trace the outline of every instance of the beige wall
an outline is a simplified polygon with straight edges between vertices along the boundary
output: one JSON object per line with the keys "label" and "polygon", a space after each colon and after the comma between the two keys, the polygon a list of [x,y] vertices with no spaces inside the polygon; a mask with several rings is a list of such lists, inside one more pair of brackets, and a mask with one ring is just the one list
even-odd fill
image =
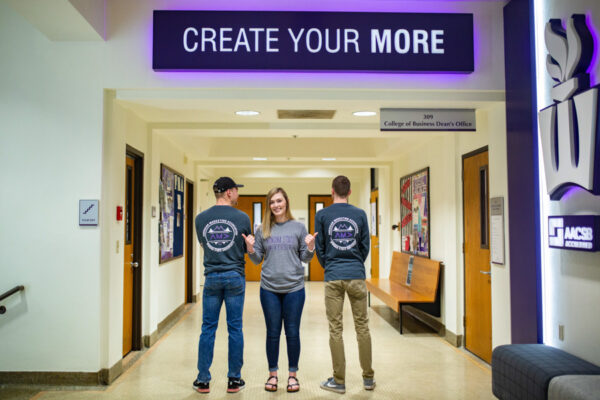
{"label": "beige wall", "polygon": [[[505,107],[500,103],[477,111],[477,133],[451,133],[437,134],[425,144],[416,148],[409,154],[395,161],[393,165],[391,177],[393,221],[400,221],[400,177],[427,167],[430,169],[430,234],[431,258],[444,262],[444,284],[442,288],[442,321],[448,330],[456,334],[464,334],[462,320],[464,313],[464,260],[462,252],[463,232],[462,189],[462,155],[486,146],[489,152],[490,197],[503,196],[507,205],[506,150]],[[509,264],[507,256],[506,264],[502,266],[491,264],[492,278],[492,347],[510,342]],[[392,237],[392,250],[400,251],[400,232],[394,231]],[[508,255],[508,237],[505,233],[505,254]],[[389,266],[386,271],[389,275]]]}

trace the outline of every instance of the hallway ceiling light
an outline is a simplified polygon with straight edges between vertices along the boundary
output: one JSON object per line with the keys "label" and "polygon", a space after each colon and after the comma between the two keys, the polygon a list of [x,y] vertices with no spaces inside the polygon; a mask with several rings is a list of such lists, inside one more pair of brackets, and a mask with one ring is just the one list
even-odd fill
{"label": "hallway ceiling light", "polygon": [[337,159],[335,158],[322,158],[323,161],[334,161]]}
{"label": "hallway ceiling light", "polygon": [[250,110],[242,110],[234,112],[236,115],[245,116],[253,116],[261,114],[259,113],[261,112]]}
{"label": "hallway ceiling light", "polygon": [[371,111],[357,111],[352,113],[354,114],[352,115],[359,117],[365,117],[374,116],[378,113]]}
{"label": "hallway ceiling light", "polygon": [[253,160],[258,161],[265,161],[268,159],[265,157],[253,157]]}

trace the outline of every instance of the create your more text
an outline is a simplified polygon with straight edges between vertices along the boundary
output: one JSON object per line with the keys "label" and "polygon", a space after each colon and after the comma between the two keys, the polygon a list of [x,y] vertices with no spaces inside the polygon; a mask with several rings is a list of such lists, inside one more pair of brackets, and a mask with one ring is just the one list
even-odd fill
{"label": "create your more text", "polygon": [[[286,32],[281,32],[279,28],[261,27],[241,28],[221,27],[216,29],[209,27],[187,27],[183,33],[183,44],[185,51],[190,53],[199,52],[223,53],[232,52],[261,53],[259,52],[276,53],[280,51],[281,46],[292,49],[294,53],[304,52],[317,53],[323,52],[332,53],[361,53],[359,30],[350,28],[338,29],[301,28],[297,29],[288,28]],[[417,54],[444,54],[444,30],[400,29],[370,29],[370,45],[367,51],[373,54],[395,53],[402,54],[410,53]]]}

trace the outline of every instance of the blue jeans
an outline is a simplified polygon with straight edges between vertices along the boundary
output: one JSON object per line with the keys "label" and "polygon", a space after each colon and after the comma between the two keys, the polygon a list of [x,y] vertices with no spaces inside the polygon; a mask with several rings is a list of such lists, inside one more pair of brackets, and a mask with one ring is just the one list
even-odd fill
{"label": "blue jeans", "polygon": [[228,344],[228,377],[241,378],[241,368],[243,364],[243,346],[242,319],[245,291],[245,279],[238,272],[232,271],[211,273],[206,276],[203,292],[203,319],[198,351],[198,374],[197,379],[202,382],[208,382],[212,379],[209,370],[212,363],[214,349],[215,335],[218,325],[220,311],[223,301],[225,302],[229,337]]}
{"label": "blue jeans", "polygon": [[284,324],[287,344],[289,371],[295,373],[298,369],[298,364],[300,353],[300,344],[299,331],[302,312],[305,300],[305,292],[304,288],[291,293],[276,293],[266,290],[260,287],[260,298],[266,324],[267,335],[266,342],[266,349],[269,371],[278,371],[278,364],[279,348],[282,323]]}

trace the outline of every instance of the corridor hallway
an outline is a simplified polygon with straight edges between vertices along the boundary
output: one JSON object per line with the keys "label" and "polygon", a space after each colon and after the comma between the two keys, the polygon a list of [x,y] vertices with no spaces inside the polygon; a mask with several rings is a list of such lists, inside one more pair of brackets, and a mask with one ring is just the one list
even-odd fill
{"label": "corridor hallway", "polygon": [[[336,399],[343,398],[338,394],[324,391],[319,388],[319,382],[331,376],[331,364],[328,343],[328,331],[323,298],[324,286],[322,282],[306,282],[307,295],[301,326],[302,348],[298,375],[301,389],[299,393],[289,394],[285,391],[287,379],[287,354],[283,334],[280,352],[280,381],[277,393],[267,393],[263,386],[268,374],[265,351],[265,326],[259,299],[259,282],[247,282],[244,316],[245,362],[241,374],[247,387],[238,394],[226,394],[227,352],[227,336],[224,306],[222,310],[215,346],[215,357],[212,368],[211,393],[207,395],[196,393],[191,386],[196,374],[197,349],[202,317],[201,302],[189,308],[181,320],[165,333],[156,345],[149,349],[122,375],[110,387],[96,387],[73,391],[59,391],[48,389],[33,396],[34,400],[67,399],[258,399],[289,397],[296,399]],[[372,393],[363,389],[352,317],[348,301],[344,307],[345,330],[344,335],[347,364],[346,399],[493,399],[491,391],[491,374],[489,366],[463,350],[454,348],[438,336],[415,323],[411,328],[410,318],[405,319],[405,335],[398,334],[396,321],[388,321],[381,316],[391,314],[373,296],[370,317],[374,365],[377,387]]]}

